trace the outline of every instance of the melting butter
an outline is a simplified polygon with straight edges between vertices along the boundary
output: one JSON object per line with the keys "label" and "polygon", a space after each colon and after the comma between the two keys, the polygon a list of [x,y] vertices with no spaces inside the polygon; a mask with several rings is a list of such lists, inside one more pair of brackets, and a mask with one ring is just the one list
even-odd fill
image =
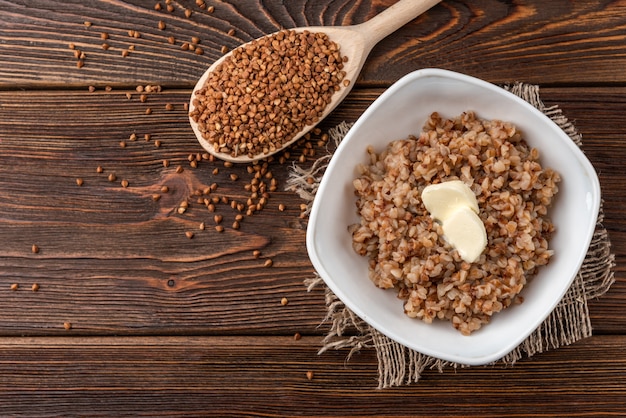
{"label": "melting butter", "polygon": [[421,197],[424,204],[431,216],[441,223],[445,239],[456,249],[463,260],[470,263],[477,260],[485,248],[487,243],[486,231],[483,223],[478,215],[479,209],[475,195],[467,185],[458,179],[428,186],[423,191]]}

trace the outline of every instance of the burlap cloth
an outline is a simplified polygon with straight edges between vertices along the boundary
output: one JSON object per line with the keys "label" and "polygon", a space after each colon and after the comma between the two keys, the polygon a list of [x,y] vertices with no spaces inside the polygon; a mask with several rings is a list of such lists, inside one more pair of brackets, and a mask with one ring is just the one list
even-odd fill
{"label": "burlap cloth", "polygon": [[[608,235],[603,225],[603,209],[600,208],[596,229],[583,265],[563,299],[539,328],[535,331],[513,351],[494,363],[512,365],[521,358],[568,345],[592,335],[592,330],[587,301],[605,294],[614,281],[613,268],[615,264]],[[378,388],[387,388],[417,382],[426,368],[442,371],[446,368],[469,367],[421,354],[398,343],[381,334],[349,310],[325,285],[317,274],[304,282],[309,290],[321,287],[325,289],[326,316],[321,323],[330,325],[321,345],[318,355],[330,349],[348,349],[348,357],[362,349],[375,349],[378,361]],[[294,164],[289,174],[287,189],[295,192],[310,205],[335,147],[345,136],[351,125],[344,122],[329,131],[331,142],[328,154],[320,158],[310,167],[304,168]],[[520,83],[504,87],[533,105],[554,121],[578,146],[582,146],[582,137],[571,122],[565,117],[558,106],[546,107],[540,98],[538,86]]]}

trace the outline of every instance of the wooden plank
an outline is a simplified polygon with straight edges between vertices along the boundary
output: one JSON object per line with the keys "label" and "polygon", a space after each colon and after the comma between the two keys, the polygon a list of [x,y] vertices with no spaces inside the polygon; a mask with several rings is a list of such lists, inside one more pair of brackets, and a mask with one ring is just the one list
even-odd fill
{"label": "wooden plank", "polygon": [[[191,87],[203,71],[222,54],[222,47],[233,48],[256,37],[284,28],[311,25],[342,25],[362,23],[392,4],[393,0],[359,3],[343,0],[327,4],[299,1],[264,3],[250,0],[240,1],[235,5],[217,2],[212,13],[197,7],[193,1],[173,2],[173,11],[155,10],[156,1],[100,1],[87,3],[69,0],[52,3],[38,0],[27,2],[3,2],[0,30],[0,88],[78,87],[90,84],[119,86],[152,83]],[[575,83],[626,83],[624,30],[626,15],[624,3],[589,0],[573,2],[564,0],[552,1],[532,0],[516,3],[493,0],[481,0],[470,2],[444,1],[379,44],[371,54],[360,80],[361,85],[386,85],[413,70],[426,67],[439,67],[462,72],[500,83],[520,80],[554,84]],[[201,55],[182,50],[183,42],[191,43],[194,37],[200,38]],[[80,69],[69,43],[86,55]],[[139,32],[139,39],[129,35],[130,30]],[[159,20],[165,23],[165,30],[158,29]],[[168,37],[175,37],[175,44],[168,43]],[[107,51],[102,48],[103,42],[111,46]],[[185,15],[186,10],[193,12],[189,19]],[[130,51],[127,57],[122,56],[123,51]],[[100,38],[105,32],[109,39]]]}
{"label": "wooden plank", "polygon": [[[593,337],[568,347],[538,355],[509,367],[501,366],[473,367],[445,371],[427,370],[419,383],[410,386],[384,390],[377,390],[376,358],[373,351],[366,349],[346,362],[346,351],[327,352],[320,356],[316,354],[320,342],[318,337],[305,337],[298,341],[290,337],[245,337],[40,338],[1,338],[0,346],[0,414],[4,416],[42,416],[65,415],[116,416],[140,415],[159,416],[183,415],[220,416],[442,416],[490,417],[525,416],[568,417],[621,415],[626,413],[626,359],[623,353],[625,336]],[[309,371],[313,372],[312,379],[306,378]]]}
{"label": "wooden plank", "polygon": [[[302,282],[313,275],[304,245],[305,223],[300,217],[302,201],[294,194],[284,190],[288,164],[271,166],[279,183],[262,210],[246,215],[249,197],[258,205],[262,197],[251,198],[253,192],[244,189],[255,177],[244,166],[226,167],[221,163],[201,160],[197,169],[191,167],[187,157],[203,151],[193,137],[181,102],[189,93],[174,92],[151,96],[145,105],[136,98],[128,100],[123,92],[99,94],[84,92],[29,92],[16,101],[11,93],[1,93],[0,212],[0,235],[3,239],[0,260],[0,287],[7,294],[0,309],[5,313],[2,334],[63,333],[63,323],[71,320],[77,333],[184,333],[201,331],[266,332],[292,327],[314,329],[323,317],[323,306],[311,301]],[[197,198],[220,198],[213,213]],[[223,216],[224,232],[215,231],[215,215]],[[290,298],[291,307],[283,309],[280,302],[283,297]],[[177,103],[176,111],[165,111],[165,103]],[[220,187],[208,195],[203,190],[215,183]],[[237,230],[232,225],[240,213],[244,216]],[[183,200],[190,205],[183,214],[178,211]],[[244,211],[230,207],[233,201],[244,205]],[[156,110],[147,117],[143,109],[149,105]],[[29,289],[34,282],[41,287],[36,294]],[[269,190],[271,179],[265,175],[261,178]],[[14,282],[21,286],[18,292],[8,290]],[[34,243],[40,248],[36,255],[30,251]],[[112,172],[118,177],[113,183],[107,179]],[[274,320],[282,308],[281,323]],[[129,180],[129,187],[122,187],[121,180]],[[188,239],[185,232],[194,232],[194,238]],[[311,315],[305,318],[300,314],[303,309]],[[78,177],[84,181],[81,187],[75,183]],[[151,135],[150,141],[144,141],[145,132]],[[178,165],[185,168],[182,173],[176,173]],[[281,212],[277,207],[283,202],[286,208]],[[125,148],[119,147],[122,140],[128,142]],[[97,173],[97,166],[103,166],[103,173]],[[302,151],[292,151],[295,159]],[[128,139],[136,132],[138,140]],[[268,259],[274,266],[264,267]],[[163,158],[171,163],[164,168]]]}
{"label": "wooden plank", "polygon": [[[245,217],[237,231],[230,226],[239,212],[220,202],[213,214],[192,193],[214,183],[220,184],[214,195],[245,203],[250,194],[244,187],[253,177],[244,166],[224,167],[223,163],[203,161],[194,170],[186,158],[202,151],[191,133],[183,106],[190,90],[164,90],[142,103],[135,91],[129,101],[124,90],[89,92],[85,89],[77,91],[0,92],[0,238],[0,275],[2,335],[64,335],[63,322],[72,322],[74,333],[83,335],[140,334],[246,333],[291,335],[295,332],[322,333],[317,327],[324,316],[323,292],[307,293],[303,282],[314,275],[304,244],[306,221],[300,217],[300,197],[284,189],[290,165],[298,161],[303,145],[295,147],[286,163],[272,162],[269,167],[278,185],[262,211]],[[605,198],[606,224],[617,258],[617,282],[606,296],[590,303],[596,333],[623,333],[626,327],[622,306],[626,295],[625,266],[626,258],[624,171],[614,169],[615,161],[626,160],[626,148],[622,147],[626,129],[619,122],[626,109],[626,90],[617,88],[593,88],[585,89],[544,89],[542,95],[548,104],[560,104],[584,135],[584,148],[599,172]],[[383,90],[359,89],[320,126],[324,132],[344,120],[354,121]],[[215,232],[213,215],[222,214],[225,232]],[[179,215],[179,204],[189,199],[189,209]],[[320,156],[324,151],[314,140],[312,144]],[[33,283],[41,285],[38,293],[29,290]],[[110,183],[106,177],[114,171],[117,180]],[[21,286],[17,293],[9,289],[14,282]],[[39,254],[31,253],[32,244],[39,245]],[[266,259],[273,259],[273,267],[263,267]],[[130,181],[127,189],[120,185],[122,178]],[[287,307],[279,304],[283,296],[289,299]],[[187,231],[195,232],[192,240],[184,236]],[[174,104],[174,110],[164,110],[167,103]],[[208,226],[203,232],[198,228],[202,221]],[[166,169],[161,162],[164,158],[171,163]],[[83,186],[76,185],[76,178],[84,179]],[[162,185],[170,187],[167,193],[160,192]],[[260,258],[254,257],[253,250],[261,250]],[[144,114],[147,107],[154,109],[151,115]],[[175,173],[178,165],[185,168],[182,173]],[[287,208],[282,212],[277,208],[282,202]],[[104,173],[96,173],[97,166],[103,166]],[[134,142],[129,139],[134,132],[138,137]]]}

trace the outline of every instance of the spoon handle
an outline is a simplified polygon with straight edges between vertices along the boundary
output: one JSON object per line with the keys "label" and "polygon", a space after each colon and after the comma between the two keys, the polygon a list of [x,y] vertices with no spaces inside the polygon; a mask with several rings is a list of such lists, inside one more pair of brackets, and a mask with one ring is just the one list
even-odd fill
{"label": "spoon handle", "polygon": [[442,0],[400,0],[368,21],[357,25],[354,28],[361,32],[371,48],[384,38],[420,15],[441,1]]}

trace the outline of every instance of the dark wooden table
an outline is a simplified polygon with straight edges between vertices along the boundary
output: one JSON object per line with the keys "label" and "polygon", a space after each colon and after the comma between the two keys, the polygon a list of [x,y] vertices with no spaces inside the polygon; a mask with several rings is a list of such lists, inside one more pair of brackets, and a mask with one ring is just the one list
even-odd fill
{"label": "dark wooden table", "polygon": [[[584,150],[599,173],[605,205],[605,220],[616,257],[616,282],[605,296],[590,303],[594,337],[521,361],[513,367],[474,367],[442,372],[427,370],[419,384],[378,391],[375,352],[365,349],[347,362],[344,349],[317,356],[326,327],[319,325],[325,314],[323,290],[308,293],[303,282],[314,274],[305,249],[306,219],[301,218],[301,198],[283,188],[291,165],[303,158],[305,167],[316,157],[302,154],[306,145],[295,146],[288,157],[271,161],[265,169],[277,180],[265,206],[233,227],[238,204],[247,205],[254,173],[245,165],[231,167],[204,159],[190,128],[184,106],[199,75],[226,49],[277,29],[308,25],[343,25],[364,22],[395,1],[206,1],[204,9],[194,1],[98,0],[0,0],[0,331],[0,416],[126,416],[295,416],[626,416],[626,169],[626,1],[446,0],[381,42],[371,54],[352,94],[320,126],[322,134],[342,121],[354,121],[385,88],[405,74],[428,66],[459,71],[501,85],[518,81],[537,84],[547,105],[559,105],[583,135]],[[208,212],[202,192],[217,183],[215,213]],[[222,215],[223,232],[215,231],[214,214]],[[321,151],[315,136],[310,142],[318,155]]]}

